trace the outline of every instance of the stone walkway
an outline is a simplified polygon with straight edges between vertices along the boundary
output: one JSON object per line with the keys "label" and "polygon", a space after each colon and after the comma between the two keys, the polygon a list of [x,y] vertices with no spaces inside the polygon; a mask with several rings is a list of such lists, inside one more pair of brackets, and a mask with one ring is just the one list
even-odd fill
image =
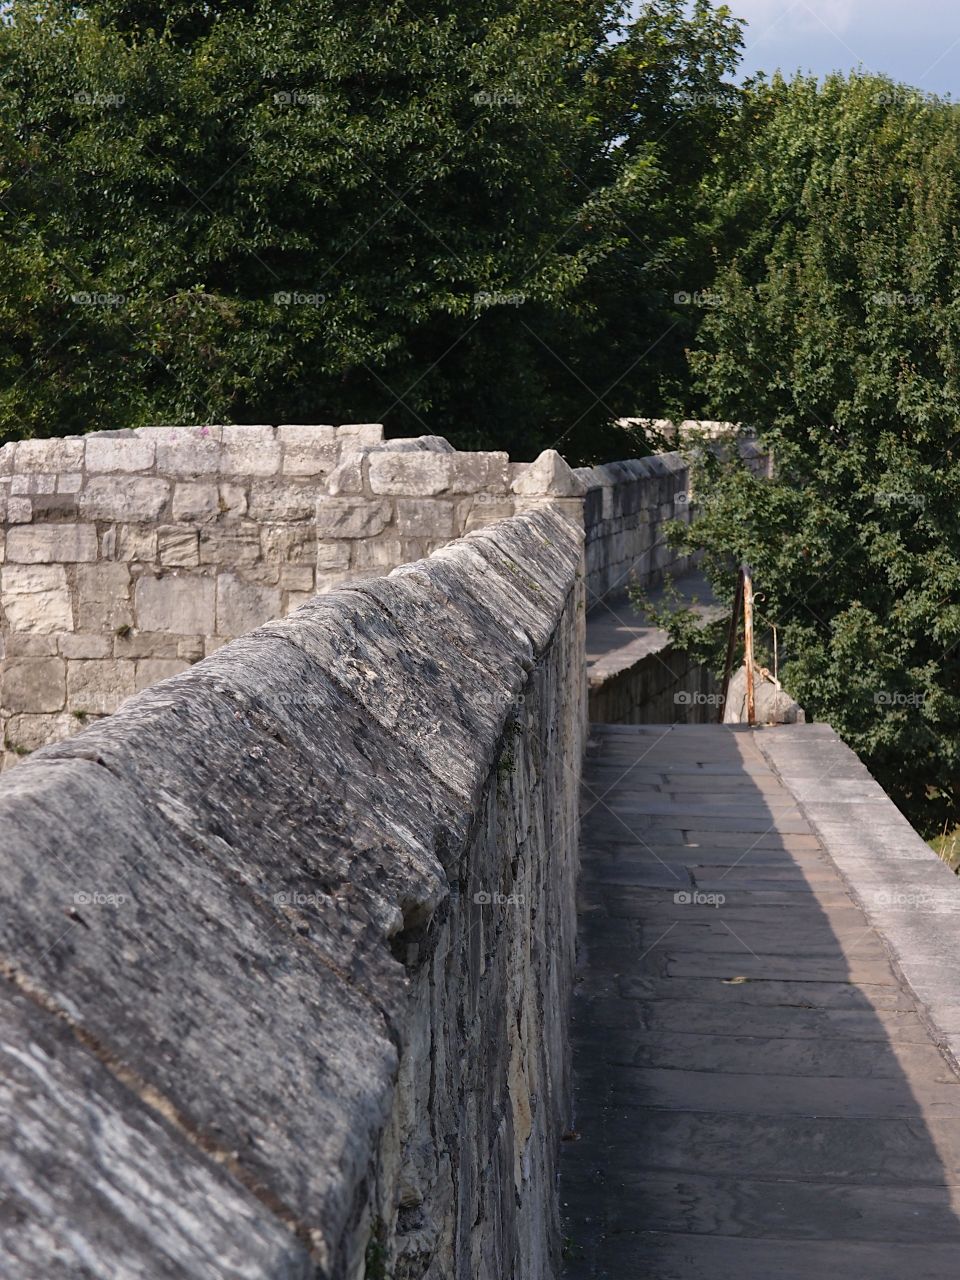
{"label": "stone walkway", "polygon": [[960,1253],[960,1082],[932,1038],[911,993],[895,974],[882,943],[787,787],[758,746],[767,735],[797,734],[795,727],[751,731],[738,726],[593,726],[584,799],[579,980],[573,1018],[577,1130],[565,1144],[561,1193],[566,1223],[566,1280],[817,1280],[944,1280],[957,1274]]}

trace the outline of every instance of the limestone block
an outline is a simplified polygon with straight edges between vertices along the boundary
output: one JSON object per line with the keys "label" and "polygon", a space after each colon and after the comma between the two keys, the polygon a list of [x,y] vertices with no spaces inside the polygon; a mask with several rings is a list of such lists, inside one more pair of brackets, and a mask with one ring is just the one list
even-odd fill
{"label": "limestone block", "polygon": [[14,458],[14,472],[19,473],[56,473],[81,470],[83,463],[84,439],[80,437],[40,439],[22,440],[18,442]]}
{"label": "limestone block", "polygon": [[357,541],[354,545],[353,567],[360,570],[373,569],[384,571],[402,564],[405,560],[401,542],[396,537],[383,537]]}
{"label": "limestone block", "polygon": [[177,658],[148,658],[136,662],[135,687],[138,692],[161,680],[181,673],[189,668],[190,662]]}
{"label": "limestone block", "polygon": [[311,565],[285,564],[280,567],[279,576],[279,583],[280,587],[290,591],[307,593],[311,592],[314,584],[314,569]]}
{"label": "limestone block", "polygon": [[454,454],[452,469],[451,488],[458,493],[473,493],[483,491],[491,491],[498,494],[506,494],[509,489],[509,455],[505,452],[463,452]]}
{"label": "limestone block", "polygon": [[327,492],[332,496],[338,496],[346,494],[358,494],[363,492],[363,460],[365,453],[358,451],[351,451],[343,454],[337,467],[329,476],[327,484]]}
{"label": "limestone block", "polygon": [[326,475],[336,467],[338,453],[337,434],[331,425],[282,425],[277,428],[278,439],[283,446],[283,472],[290,475]]}
{"label": "limestone block", "polygon": [[57,477],[53,474],[41,473],[15,474],[11,479],[11,493],[15,495],[33,495],[55,493]]}
{"label": "limestone block", "polygon": [[239,636],[279,616],[281,611],[281,593],[277,588],[260,586],[246,582],[232,574],[219,574],[217,581],[217,617],[216,634],[223,636]]}
{"label": "limestone block", "polygon": [[549,449],[542,452],[536,460],[528,465],[522,473],[513,481],[512,490],[515,494],[527,496],[540,495],[554,495],[560,497],[580,496],[586,492],[586,485],[571,469],[562,457],[556,450]]}
{"label": "limestone block", "polygon": [[60,657],[38,657],[34,658],[7,658],[0,670],[0,703],[6,711],[17,712],[49,713],[63,710],[65,694],[65,673],[66,663]]}
{"label": "limestone block", "polygon": [[200,636],[193,636],[180,639],[177,646],[177,655],[191,665],[204,657],[204,638]]}
{"label": "limestone block", "polygon": [[113,553],[110,557],[128,563],[138,562],[153,563],[157,557],[157,530],[134,524],[120,526],[116,536]]}
{"label": "limestone block", "polygon": [[156,441],[156,465],[161,473],[174,476],[197,476],[217,473],[220,469],[221,455],[221,428],[217,426],[173,427],[143,429],[140,433]]}
{"label": "limestone block", "polygon": [[249,501],[249,513],[255,520],[304,520],[312,516],[316,500],[316,488],[312,485],[280,480],[255,482],[251,487]]}
{"label": "limestone block", "polygon": [[383,442],[383,424],[347,424],[339,426],[336,430],[337,438],[341,445],[358,446],[373,446]]}
{"label": "limestone block", "polygon": [[281,456],[280,443],[275,428],[268,425],[231,425],[222,427],[222,448],[220,469],[222,474],[244,476],[260,476],[276,474],[280,470]]}
{"label": "limestone block", "polygon": [[135,664],[131,661],[107,659],[74,661],[67,664],[67,701],[70,711],[101,715],[112,714],[123,700],[135,692]]}
{"label": "limestone block", "polygon": [[176,484],[173,497],[172,513],[175,520],[200,522],[216,518],[220,512],[220,493],[216,485],[208,483],[186,482]]}
{"label": "limestone block", "polygon": [[0,446],[0,477],[8,477],[14,472],[14,460],[16,448],[16,442],[9,442]]}
{"label": "limestone block", "polygon": [[108,634],[98,633],[77,633],[60,635],[58,646],[60,654],[66,659],[98,659],[113,656],[113,640]]}
{"label": "limestone block", "polygon": [[136,623],[139,630],[191,635],[196,634],[212,634],[215,629],[215,604],[216,590],[213,578],[197,575],[169,575],[161,577],[146,575],[137,581],[134,593]]}
{"label": "limestone block", "polygon": [[161,564],[173,567],[199,567],[199,532],[194,529],[186,529],[174,526],[163,526],[158,531],[158,555]]}
{"label": "limestone block", "polygon": [[7,502],[6,519],[8,524],[27,523],[32,520],[32,504],[30,498],[24,497],[10,497]]}
{"label": "limestone block", "polygon": [[515,513],[515,501],[508,495],[478,493],[458,503],[455,530],[458,535],[475,530],[509,517]]}
{"label": "limestone block", "polygon": [[314,547],[316,540],[316,531],[312,521],[308,523],[295,524],[263,525],[260,531],[260,539],[263,561],[278,565],[282,563],[309,564],[314,562]]}
{"label": "limestone block", "polygon": [[9,746],[27,752],[32,752],[49,743],[63,740],[75,733],[80,726],[76,718],[65,712],[47,714],[20,713],[12,715],[4,724],[4,737]]}
{"label": "limestone block", "polygon": [[172,659],[180,656],[180,637],[174,634],[166,633],[145,632],[130,630],[114,636],[112,650],[114,658],[167,658]]}
{"label": "limestone block", "polygon": [[318,572],[344,569],[349,565],[350,555],[350,543],[345,541],[338,542],[317,542],[316,564]]}
{"label": "limestone block", "polygon": [[103,562],[95,565],[82,565],[77,569],[78,629],[82,632],[112,631],[119,627],[129,626],[132,621],[129,598],[130,592],[130,572],[127,564]]}
{"label": "limestone block", "polygon": [[254,522],[203,528],[200,532],[199,545],[200,561],[202,565],[214,565],[222,567],[247,566],[255,564],[261,557],[260,526]]}
{"label": "limestone block", "polygon": [[94,433],[85,438],[85,459],[87,472],[143,472],[153,467],[156,459],[156,446],[154,440],[146,436],[110,437]]}
{"label": "limestone block", "polygon": [[129,476],[118,474],[91,477],[80,495],[80,511],[87,519],[111,521],[149,521],[158,519],[168,499],[170,486],[166,480],[156,477]]}
{"label": "limestone block", "polygon": [[[59,644],[69,633],[58,634],[54,633],[45,634],[11,631],[5,637],[0,635],[0,654],[8,658],[17,657],[29,657],[56,656],[59,650]],[[2,703],[0,703],[0,711],[2,711]]]}
{"label": "limestone block", "polygon": [[227,482],[219,485],[219,495],[218,508],[219,512],[228,517],[243,517],[247,512],[247,492],[245,487],[241,484]]}
{"label": "limestone block", "polygon": [[9,530],[6,541],[6,559],[13,562],[28,563],[59,563],[97,560],[98,548],[96,527],[91,524],[33,524]]}
{"label": "limestone block", "polygon": [[73,612],[64,568],[60,565],[48,566],[5,565],[0,576],[0,601],[9,627],[13,630],[46,634],[73,630]]}
{"label": "limestone block", "polygon": [[286,615],[315,598],[315,592],[312,590],[308,592],[303,592],[291,591],[287,593],[286,603],[283,612]]}
{"label": "limestone block", "polygon": [[388,502],[360,497],[332,497],[322,496],[316,499],[315,507],[317,536],[321,538],[333,539],[337,538],[350,539],[374,536],[383,530],[392,515],[391,506]]}
{"label": "limestone block", "polygon": [[79,515],[78,496],[69,494],[59,494],[51,492],[47,494],[37,494],[32,496],[32,517],[34,521],[51,520],[61,522],[77,521]]}
{"label": "limestone block", "polygon": [[71,472],[62,474],[57,477],[57,492],[67,494],[75,494],[79,492],[82,487],[83,481],[83,475],[79,472]]}
{"label": "limestone block", "polygon": [[454,507],[450,502],[437,499],[397,498],[395,506],[397,532],[402,537],[424,537],[442,540],[454,537]]}
{"label": "limestone block", "polygon": [[426,496],[450,491],[455,467],[456,455],[430,452],[394,453],[385,452],[371,454],[369,460],[369,483],[374,493],[413,496]]}

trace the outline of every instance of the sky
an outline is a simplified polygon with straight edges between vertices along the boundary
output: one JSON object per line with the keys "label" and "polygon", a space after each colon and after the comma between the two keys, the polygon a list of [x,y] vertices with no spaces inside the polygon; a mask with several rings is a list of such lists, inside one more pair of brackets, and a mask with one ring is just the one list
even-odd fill
{"label": "sky", "polygon": [[788,74],[800,69],[822,75],[834,70],[851,70],[860,66],[924,90],[960,99],[960,0],[726,0],[735,15],[747,19],[743,73],[781,69]]}

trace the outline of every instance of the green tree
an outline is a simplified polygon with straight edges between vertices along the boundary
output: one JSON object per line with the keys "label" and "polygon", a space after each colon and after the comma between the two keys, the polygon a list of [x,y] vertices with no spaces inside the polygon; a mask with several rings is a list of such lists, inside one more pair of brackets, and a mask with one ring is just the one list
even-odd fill
{"label": "green tree", "polygon": [[828,720],[865,761],[912,821],[927,834],[957,820],[960,803],[960,376],[960,109],[882,79],[858,76],[754,84],[728,138],[726,167],[710,181],[718,211],[716,303],[705,316],[693,362],[710,413],[754,427],[776,460],[772,484],[713,458],[701,465],[702,510],[689,536],[708,547],[710,572],[729,599],[735,561],[746,558],[754,568],[763,617],[778,628],[786,686],[816,718]]}
{"label": "green tree", "polygon": [[613,456],[625,447],[608,423],[658,395],[658,383],[681,364],[683,341],[660,336],[691,321],[669,314],[689,245],[699,236],[692,176],[708,162],[718,119],[731,111],[734,93],[722,81],[735,59],[739,26],[702,0],[688,19],[681,0],[655,0],[627,27],[622,3],[536,0],[404,4],[401,0],[255,0],[157,5],[106,0],[79,6],[44,0],[14,0],[0,30],[0,434],[53,434],[162,421],[385,420],[393,434],[440,431],[464,446],[501,445],[524,457],[559,438],[572,457]]}

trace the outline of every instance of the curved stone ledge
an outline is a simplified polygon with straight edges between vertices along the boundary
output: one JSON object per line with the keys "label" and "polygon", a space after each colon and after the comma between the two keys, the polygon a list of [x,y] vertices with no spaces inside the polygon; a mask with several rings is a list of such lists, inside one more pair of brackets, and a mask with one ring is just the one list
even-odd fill
{"label": "curved stone ledge", "polygon": [[[578,787],[584,717],[582,531],[563,515],[545,508],[470,535],[426,560],[303,606],[124,702],[115,714],[64,742],[44,747],[0,779],[0,859],[9,903],[0,931],[2,1049],[18,1066],[3,1090],[17,1112],[76,1105],[56,1138],[35,1127],[0,1155],[16,1206],[0,1223],[0,1245],[30,1280],[97,1258],[97,1275],[363,1278],[368,1263],[434,1280],[473,1280],[482,1256],[491,1274],[550,1280],[557,1272],[556,1148],[569,1111],[565,1020],[572,982]],[[203,1231],[187,1221],[207,1207]],[[53,1167],[70,1176],[46,1184]]]}

